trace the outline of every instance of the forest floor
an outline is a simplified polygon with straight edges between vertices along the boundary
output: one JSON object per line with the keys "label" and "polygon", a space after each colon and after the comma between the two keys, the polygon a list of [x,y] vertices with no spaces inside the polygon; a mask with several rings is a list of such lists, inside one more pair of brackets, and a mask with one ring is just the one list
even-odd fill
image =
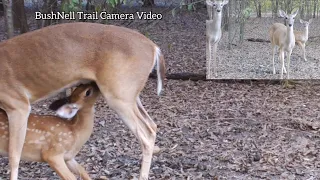
{"label": "forest floor", "polygon": [[[319,117],[320,81],[300,81],[292,88],[285,88],[279,83],[272,81],[237,81],[233,80],[217,81],[194,81],[166,80],[162,96],[156,96],[156,83],[155,79],[150,79],[142,93],[142,102],[149,114],[154,120],[158,126],[156,145],[161,148],[161,152],[154,156],[150,173],[150,179],[238,179],[244,180],[257,179],[292,179],[311,180],[320,179],[320,124]],[[90,139],[84,146],[76,158],[86,169],[93,179],[131,179],[138,176],[141,162],[141,151],[137,140],[119,118],[109,107],[102,98],[96,103],[96,115],[94,131]],[[163,19],[155,24],[143,21],[125,22],[110,22],[120,25],[139,30],[157,43],[163,51],[167,65],[167,73],[174,73],[191,72],[205,74],[205,27],[206,11],[204,9],[197,12],[183,12],[173,17],[168,10]],[[227,51],[225,34],[219,51],[222,60],[227,62],[220,66],[219,73],[223,76],[234,78],[236,72],[238,77],[246,77],[246,74],[241,74],[242,67],[250,68],[250,73],[261,74],[265,77],[271,77],[271,52],[270,43],[244,42],[243,46],[234,46],[232,51]],[[57,175],[44,163],[21,161],[19,179],[58,179]],[[262,38],[267,40],[266,27],[277,20],[267,18],[259,19],[250,19],[246,31],[246,38]],[[296,66],[302,69],[301,64],[318,67],[317,62],[320,58],[319,51],[311,50],[320,44],[318,40],[307,44],[308,62],[298,61],[299,50],[293,53],[292,71]],[[39,114],[51,114],[47,107],[54,98],[33,104],[32,112]],[[0,158],[0,176],[8,179],[8,158]],[[3,17],[0,21],[0,39],[4,39]],[[319,29],[320,24],[316,22],[309,27]],[[311,31],[309,36],[317,36],[316,32]],[[306,73],[313,71],[307,68]],[[160,13],[165,9],[158,9]],[[254,48],[255,52],[249,51]],[[294,76],[295,72],[290,73]]]}

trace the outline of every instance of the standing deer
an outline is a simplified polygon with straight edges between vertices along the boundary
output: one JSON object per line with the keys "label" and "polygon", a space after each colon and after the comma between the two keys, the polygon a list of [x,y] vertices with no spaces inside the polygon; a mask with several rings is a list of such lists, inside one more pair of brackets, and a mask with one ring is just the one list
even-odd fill
{"label": "standing deer", "polygon": [[[275,70],[274,61],[274,56],[276,49],[277,45],[279,48],[279,60],[280,58],[282,64],[281,69],[281,79],[283,79],[283,72],[286,71],[287,75],[287,79],[289,79],[289,70],[290,60],[293,47],[294,49],[295,43],[295,37],[293,31],[294,19],[298,12],[298,10],[297,10],[293,13],[289,15],[287,15],[284,11],[280,10],[279,9],[279,13],[281,17],[285,18],[286,22],[286,26],[280,23],[274,23],[269,30],[270,39],[272,48],[272,54],[273,70],[273,74],[276,74]],[[288,71],[285,70],[284,57],[285,51],[287,54],[287,65]]]}
{"label": "standing deer", "polygon": [[[100,93],[98,88],[94,83],[87,85],[81,85],[75,89],[69,98],[69,103],[61,107],[57,111],[58,115],[64,118],[74,118],[70,121],[54,116],[50,116],[30,114],[27,127],[27,132],[22,152],[21,159],[30,161],[47,162],[57,173],[62,179],[70,179],[75,178],[74,173],[81,177],[82,179],[87,180],[91,179],[88,174],[82,166],[76,162],[74,158],[82,147],[88,140],[93,131],[94,121],[94,105]],[[0,153],[3,157],[8,155],[8,131],[8,119],[4,111],[0,110]]]}
{"label": "standing deer", "polygon": [[[31,103],[53,96],[66,89],[77,84],[92,81],[96,83],[101,93],[106,100],[110,108],[116,112],[140,142],[142,150],[142,159],[139,180],[148,179],[156,136],[157,126],[141,104],[139,94],[144,87],[152,69],[156,66],[158,79],[157,84],[157,92],[159,96],[162,89],[165,73],[165,63],[159,47],[150,40],[138,32],[122,27],[92,23],[79,23],[69,23],[50,26],[14,37],[0,43],[0,108],[7,112],[9,126],[9,151],[10,179],[14,180],[18,179],[18,171],[21,154],[26,135],[28,118],[31,110]],[[77,180],[74,176],[69,180]]]}
{"label": "standing deer", "polygon": [[303,51],[303,57],[305,61],[307,61],[305,51],[305,47],[306,43],[308,40],[309,25],[312,21],[312,19],[308,20],[310,21],[305,21],[301,19],[300,18],[300,23],[303,24],[304,29],[302,30],[304,31],[298,31],[294,30],[295,39],[296,43],[300,46]]}
{"label": "standing deer", "polygon": [[217,54],[217,47],[222,35],[221,22],[222,24],[222,10],[224,6],[228,3],[228,0],[219,1],[215,1],[213,2],[210,0],[206,0],[207,8],[209,16],[209,20],[206,20],[206,41],[207,71],[207,77],[208,79],[212,77],[211,74],[211,65],[212,57],[214,62],[213,67],[214,75],[217,76],[217,64],[216,60]]}

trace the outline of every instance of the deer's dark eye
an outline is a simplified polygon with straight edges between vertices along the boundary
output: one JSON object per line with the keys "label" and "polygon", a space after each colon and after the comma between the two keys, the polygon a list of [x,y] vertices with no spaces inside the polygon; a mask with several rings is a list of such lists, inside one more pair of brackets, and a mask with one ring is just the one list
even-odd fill
{"label": "deer's dark eye", "polygon": [[85,97],[87,97],[91,95],[92,93],[92,89],[90,89],[86,91]]}
{"label": "deer's dark eye", "polygon": [[286,16],[285,19],[288,19]]}

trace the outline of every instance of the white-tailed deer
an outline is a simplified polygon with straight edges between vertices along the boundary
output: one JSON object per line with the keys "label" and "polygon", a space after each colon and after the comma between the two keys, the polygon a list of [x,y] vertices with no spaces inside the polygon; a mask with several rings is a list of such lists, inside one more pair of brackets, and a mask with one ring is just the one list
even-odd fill
{"label": "white-tailed deer", "polygon": [[145,84],[153,67],[157,66],[158,86],[157,90],[158,96],[162,89],[165,73],[165,63],[159,47],[150,40],[138,32],[122,27],[92,23],[67,23],[47,27],[20,35],[0,43],[0,108],[6,111],[9,123],[9,148],[10,180],[16,180],[18,176],[18,169],[27,128],[27,123],[31,108],[31,103],[59,93],[67,88],[83,82],[92,81],[96,83],[111,109],[115,110],[128,127],[139,140],[142,150],[142,159],[139,180],[148,179],[156,136],[157,126],[147,113],[140,101],[139,95]]}
{"label": "white-tailed deer", "polygon": [[[57,111],[58,115],[64,118],[74,118],[69,121],[55,116],[50,116],[30,114],[27,127],[27,132],[23,148],[21,159],[30,161],[47,162],[57,173],[62,179],[75,179],[74,173],[86,180],[91,179],[88,174],[82,166],[76,162],[74,158],[82,147],[88,140],[93,131],[94,121],[94,105],[100,93],[98,88],[94,83],[87,85],[81,85],[76,88],[69,99],[69,103],[60,107]],[[9,138],[8,119],[4,111],[0,110],[0,153],[3,157],[8,155],[8,146]]]}
{"label": "white-tailed deer", "polygon": [[303,57],[305,61],[307,61],[305,51],[305,47],[306,43],[308,40],[309,25],[312,21],[312,19],[309,19],[309,21],[305,21],[301,19],[300,18],[300,23],[303,24],[304,29],[302,30],[304,31],[298,31],[294,30],[295,40],[295,41],[301,48],[303,52]]}
{"label": "white-tailed deer", "polygon": [[206,47],[207,67],[207,77],[208,79],[212,78],[211,71],[211,67],[212,57],[213,59],[213,67],[214,75],[217,76],[217,50],[218,44],[220,41],[222,34],[221,26],[222,20],[222,10],[224,6],[228,3],[228,0],[219,1],[215,1],[213,2],[209,0],[207,0],[206,3],[209,16],[209,20],[206,20]]}
{"label": "white-tailed deer", "polygon": [[[277,23],[273,24],[269,30],[270,39],[272,48],[272,54],[273,70],[273,74],[276,74],[275,70],[274,61],[274,57],[277,45],[279,48],[279,58],[282,64],[281,65],[281,79],[283,79],[283,76],[284,70],[287,74],[287,79],[289,79],[289,72],[290,60],[293,47],[294,49],[295,43],[295,37],[293,31],[294,19],[298,12],[298,10],[297,10],[293,13],[289,15],[287,15],[284,11],[280,10],[279,9],[279,13],[281,17],[285,18],[286,22],[286,26],[280,23]],[[284,60],[284,55],[286,51],[287,55],[287,67],[288,69],[286,72],[285,67]]]}

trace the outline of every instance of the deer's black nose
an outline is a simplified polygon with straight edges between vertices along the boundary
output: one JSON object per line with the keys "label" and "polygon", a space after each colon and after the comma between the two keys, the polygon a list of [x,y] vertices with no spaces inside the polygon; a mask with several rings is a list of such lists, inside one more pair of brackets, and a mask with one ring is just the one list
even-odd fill
{"label": "deer's black nose", "polygon": [[291,25],[293,24],[289,24],[289,27],[293,26]]}
{"label": "deer's black nose", "polygon": [[221,10],[217,10],[217,12],[221,12]]}

